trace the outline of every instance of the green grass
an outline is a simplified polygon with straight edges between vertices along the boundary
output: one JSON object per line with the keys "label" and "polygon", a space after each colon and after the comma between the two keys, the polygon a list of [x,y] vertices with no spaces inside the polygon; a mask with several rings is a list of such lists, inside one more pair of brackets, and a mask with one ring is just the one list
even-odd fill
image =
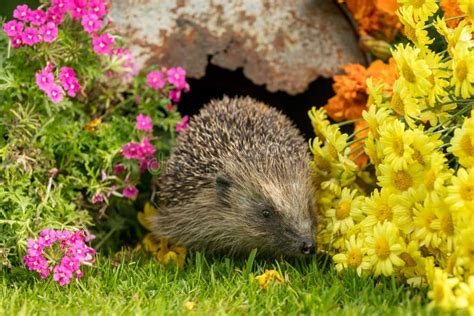
{"label": "green grass", "polygon": [[[88,269],[83,279],[77,283],[62,287],[50,280],[40,280],[24,269],[17,269],[11,272],[1,272],[0,315],[65,314],[98,314],[149,315],[190,314],[182,306],[187,301],[198,302],[194,314],[199,315],[248,314],[252,315],[265,314],[297,315],[344,314],[351,315],[370,314],[389,315],[428,314],[426,293],[397,283],[395,279],[359,278],[355,273],[337,274],[331,264],[324,264],[321,260],[295,261],[290,263],[282,260],[264,260],[258,259],[236,260],[229,258],[206,257],[198,253],[190,255],[184,269],[180,270],[174,267],[163,268],[152,259],[138,258],[121,259],[117,261],[100,255],[93,269]],[[253,278],[266,269],[274,268],[287,278],[287,282],[262,290]]]}

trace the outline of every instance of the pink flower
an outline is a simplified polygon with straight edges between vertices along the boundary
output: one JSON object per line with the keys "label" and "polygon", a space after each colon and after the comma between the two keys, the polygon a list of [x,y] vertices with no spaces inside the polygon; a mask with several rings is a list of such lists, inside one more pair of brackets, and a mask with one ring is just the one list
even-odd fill
{"label": "pink flower", "polygon": [[57,103],[61,102],[63,100],[64,94],[61,88],[58,84],[54,83],[51,83],[46,91],[47,96],[48,95],[52,102],[56,104]]}
{"label": "pink flower", "polygon": [[71,279],[73,275],[73,272],[69,269],[68,268],[63,266],[64,265],[57,265],[54,269],[54,271],[53,280],[58,282],[61,285],[69,284]]}
{"label": "pink flower", "polygon": [[104,197],[102,193],[99,192],[97,193],[93,196],[91,200],[92,204],[102,203],[104,201]]}
{"label": "pink flower", "polygon": [[177,123],[176,128],[176,132],[180,132],[184,130],[188,127],[189,116],[187,115],[185,115],[180,122]]}
{"label": "pink flower", "polygon": [[139,114],[136,118],[136,128],[139,130],[150,132],[153,128],[153,126],[151,118],[145,115],[141,114]]}
{"label": "pink flower", "polygon": [[69,9],[71,2],[71,0],[52,0],[51,3],[51,7],[56,9],[60,12],[65,13]]}
{"label": "pink flower", "polygon": [[134,142],[130,142],[122,146],[121,152],[123,156],[127,159],[135,159],[140,160],[143,158],[143,154],[142,149],[140,144]]}
{"label": "pink flower", "polygon": [[169,93],[169,99],[176,103],[180,101],[181,95],[181,90],[171,90]]}
{"label": "pink flower", "polygon": [[162,88],[164,87],[166,83],[166,79],[164,77],[163,73],[160,71],[152,71],[148,73],[147,78],[147,84],[152,88],[157,90]]}
{"label": "pink flower", "polygon": [[104,0],[90,0],[89,3],[89,12],[91,12],[96,15],[100,18],[107,14],[107,8]]}
{"label": "pink flower", "polygon": [[96,32],[100,30],[102,26],[102,22],[96,14],[90,13],[91,14],[87,14],[82,17],[82,21],[81,23],[83,27],[85,32],[90,33]]}
{"label": "pink flower", "polygon": [[46,20],[46,16],[45,12],[40,9],[36,9],[36,10],[31,11],[30,16],[30,20],[33,25],[35,25],[39,26],[44,24]]}
{"label": "pink flower", "polygon": [[21,35],[23,28],[23,23],[15,20],[11,20],[3,25],[3,29],[4,31],[10,38],[15,37],[19,35]]}
{"label": "pink flower", "polygon": [[93,36],[92,38],[93,48],[96,53],[100,55],[108,55],[110,54],[112,50],[111,46],[115,43],[114,39],[110,34],[106,33],[99,36]]}
{"label": "pink flower", "polygon": [[36,83],[40,89],[46,92],[48,89],[50,85],[54,83],[54,77],[53,73],[49,71],[45,68],[40,72],[36,73],[35,78],[36,76]]}
{"label": "pink flower", "polygon": [[117,165],[114,165],[113,169],[113,173],[117,175],[122,173],[124,170],[124,166],[120,164],[115,164]]}
{"label": "pink flower", "polygon": [[50,43],[57,39],[58,33],[58,29],[55,23],[51,22],[47,22],[47,23],[41,26],[40,29],[39,33],[42,35],[44,42]]}
{"label": "pink flower", "polygon": [[47,9],[46,14],[47,18],[47,22],[51,22],[57,25],[60,25],[64,16],[64,11],[57,7],[51,7]]}
{"label": "pink flower", "polygon": [[19,20],[26,22],[30,22],[31,13],[31,9],[27,6],[29,5],[18,5],[14,11],[12,16]]}
{"label": "pink flower", "polygon": [[22,35],[22,42],[27,45],[30,46],[32,46],[41,41],[41,38],[39,34],[37,29],[33,27],[27,27]]}
{"label": "pink flower", "polygon": [[73,69],[68,67],[62,67],[59,74],[59,78],[63,87],[67,92],[68,96],[75,97],[77,92],[80,88],[80,86],[75,73]]}
{"label": "pink flower", "polygon": [[69,81],[72,78],[76,78],[76,76],[75,72],[72,68],[64,66],[60,68],[59,79],[60,79],[62,83]]}
{"label": "pink flower", "polygon": [[167,71],[168,81],[169,82],[174,85],[177,89],[181,90],[186,88],[186,74],[185,70],[181,67],[175,67],[171,68]]}
{"label": "pink flower", "polygon": [[80,20],[85,13],[86,15],[86,12],[87,0],[70,0],[70,2],[69,6],[71,15],[74,20]]}
{"label": "pink flower", "polygon": [[132,199],[132,200],[136,199],[137,196],[139,191],[138,190],[135,186],[128,186],[123,189],[123,196],[128,199]]}
{"label": "pink flower", "polygon": [[155,153],[156,151],[152,144],[149,141],[147,137],[146,136],[143,140],[141,147],[142,148],[143,158],[148,158],[152,157]]}
{"label": "pink flower", "polygon": [[80,263],[80,261],[75,257],[64,256],[61,261],[61,266],[71,271],[72,272],[74,272],[79,269]]}
{"label": "pink flower", "polygon": [[55,230],[49,229],[44,229],[40,232],[40,236],[39,241],[41,241],[44,246],[49,246],[55,242],[58,238]]}
{"label": "pink flower", "polygon": [[14,48],[18,48],[22,46],[23,45],[22,36],[23,35],[19,35],[15,37],[14,36],[11,40],[13,49]]}

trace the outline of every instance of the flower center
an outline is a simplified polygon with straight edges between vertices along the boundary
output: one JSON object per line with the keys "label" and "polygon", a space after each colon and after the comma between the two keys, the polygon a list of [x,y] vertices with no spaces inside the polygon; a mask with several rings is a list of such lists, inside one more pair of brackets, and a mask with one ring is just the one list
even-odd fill
{"label": "flower center", "polygon": [[361,249],[353,249],[348,253],[347,258],[347,263],[349,267],[357,268],[361,263],[362,261],[362,254],[360,250]]}
{"label": "flower center", "polygon": [[469,156],[474,156],[474,147],[472,143],[471,137],[467,134],[464,134],[460,141],[460,146],[465,153]]}
{"label": "flower center", "polygon": [[474,183],[466,183],[461,187],[460,194],[463,200],[470,201],[474,201]]}
{"label": "flower center", "polygon": [[423,156],[419,150],[414,149],[414,153],[412,154],[412,158],[416,161],[420,163],[421,165],[425,165],[425,160],[424,162]]}
{"label": "flower center", "polygon": [[[412,178],[408,172],[404,170],[399,170],[401,171],[396,171],[393,175],[392,184],[400,191],[405,191],[412,186],[413,182]],[[474,196],[474,191],[473,194]]]}
{"label": "flower center", "polygon": [[470,259],[472,262],[474,259],[474,242],[469,242],[471,243],[466,243],[465,248],[466,254]]}
{"label": "flower center", "polygon": [[412,257],[411,255],[406,252],[404,252],[400,254],[400,258],[404,261],[406,266],[408,267],[412,267],[416,266],[416,262],[415,261]]}
{"label": "flower center", "polygon": [[459,81],[464,81],[466,78],[468,73],[468,69],[467,64],[465,60],[462,60],[458,62],[458,63],[455,70],[455,74]]}
{"label": "flower center", "polygon": [[375,246],[375,252],[378,258],[382,260],[384,260],[388,258],[390,254],[390,248],[388,242],[384,236],[380,236],[377,240]]}
{"label": "flower center", "polygon": [[342,202],[337,206],[335,215],[337,220],[342,220],[348,217],[350,213],[351,203],[345,201],[343,202]]}
{"label": "flower center", "polygon": [[445,215],[447,216],[442,217],[441,222],[441,229],[446,235],[451,236],[454,234],[454,229],[453,222],[452,218],[450,214]]}
{"label": "flower center", "polygon": [[425,0],[412,0],[411,2],[413,5],[413,7],[418,8],[422,7],[425,3]]}
{"label": "flower center", "polygon": [[413,84],[416,83],[416,77],[413,71],[409,65],[405,62],[404,62],[402,66],[402,74],[405,79],[409,82]]}
{"label": "flower center", "polygon": [[386,204],[383,204],[377,209],[376,216],[379,222],[383,223],[385,220],[390,221],[392,220],[393,215],[391,207]]}
{"label": "flower center", "polygon": [[399,93],[395,93],[392,95],[391,104],[392,108],[400,115],[404,115],[405,113],[405,109],[403,101]]}
{"label": "flower center", "polygon": [[425,177],[424,184],[427,190],[429,191],[433,191],[434,189],[434,185],[436,178],[435,170],[431,169],[426,173]]}

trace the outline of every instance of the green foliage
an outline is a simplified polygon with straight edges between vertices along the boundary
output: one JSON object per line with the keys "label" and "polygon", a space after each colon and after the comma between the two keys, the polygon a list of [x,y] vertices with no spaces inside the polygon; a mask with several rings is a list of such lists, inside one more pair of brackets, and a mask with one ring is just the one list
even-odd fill
{"label": "green foliage", "polygon": [[[81,25],[67,17],[60,27],[58,39],[51,43],[39,43],[32,47],[12,48],[5,34],[0,31],[0,267],[10,267],[18,265],[25,250],[27,238],[35,235],[43,228],[90,228],[97,236],[96,242],[102,249],[116,249],[125,243],[132,243],[140,238],[141,231],[136,219],[136,207],[140,208],[145,200],[150,198],[153,188],[153,174],[139,171],[139,162],[124,159],[120,153],[122,145],[132,141],[139,142],[146,136],[157,151],[156,157],[160,162],[168,155],[175,136],[175,126],[181,118],[175,107],[170,108],[169,91],[173,88],[169,83],[161,90],[154,90],[146,86],[146,69],[137,74],[127,55],[98,56],[93,50],[90,36],[82,30]],[[63,101],[54,104],[35,82],[35,75],[49,64],[55,65],[56,76],[62,66],[74,68],[81,87],[75,97],[65,96]],[[137,114],[147,114],[153,121],[153,132],[147,134],[135,128]],[[121,192],[125,185],[136,185],[140,190],[139,198],[135,202],[123,199]],[[113,174],[113,166],[119,163],[124,165],[125,171],[119,175]],[[92,203],[95,195],[102,195],[103,203]]]}

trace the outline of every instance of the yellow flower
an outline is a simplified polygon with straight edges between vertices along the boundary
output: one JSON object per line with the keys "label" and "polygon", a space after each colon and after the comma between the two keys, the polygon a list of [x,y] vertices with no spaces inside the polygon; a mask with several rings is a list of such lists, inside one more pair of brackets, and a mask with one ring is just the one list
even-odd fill
{"label": "yellow flower", "polygon": [[425,195],[419,190],[409,189],[398,196],[397,203],[393,209],[394,214],[394,218],[393,222],[398,226],[400,230],[406,234],[409,234],[415,230],[415,225],[413,220],[414,214],[414,210],[416,203],[420,203],[423,202]]}
{"label": "yellow flower", "polygon": [[394,192],[401,193],[406,191],[411,188],[417,190],[423,182],[423,168],[418,164],[410,164],[407,168],[396,170],[389,164],[379,164],[380,175],[378,177],[378,184],[382,187],[384,187]]}
{"label": "yellow flower", "polygon": [[420,113],[420,103],[417,98],[410,94],[410,93],[403,83],[402,79],[398,79],[395,83],[393,89],[393,93],[390,101],[390,105],[393,110],[399,115],[404,117],[408,125],[414,129],[415,125],[414,119],[418,117]]}
{"label": "yellow flower", "polygon": [[323,108],[316,109],[316,107],[312,107],[308,112],[308,116],[309,116],[316,136],[324,141],[326,137],[324,131],[329,127],[330,123],[327,118],[326,110]]}
{"label": "yellow flower", "polygon": [[431,227],[434,231],[438,231],[441,239],[441,245],[438,247],[445,253],[452,253],[454,249],[454,237],[455,231],[453,218],[448,206],[443,201],[439,200],[437,203],[433,203],[433,207],[434,211],[436,217],[431,221]]}
{"label": "yellow flower", "polygon": [[344,269],[351,268],[355,269],[360,277],[363,271],[368,271],[370,268],[369,258],[365,255],[367,251],[364,244],[364,239],[359,236],[351,235],[350,238],[345,240],[345,253],[336,254],[333,258],[336,263],[336,270],[339,272]]}
{"label": "yellow flower", "polygon": [[381,143],[384,156],[383,163],[388,163],[396,170],[406,169],[408,165],[413,162],[412,156],[414,152],[410,145],[413,143],[413,137],[405,131],[405,127],[403,123],[397,120],[381,128],[380,133],[380,143]]}
{"label": "yellow flower", "polygon": [[448,171],[446,164],[446,159],[444,155],[438,152],[433,152],[428,163],[426,167],[424,177],[423,186],[420,187],[420,191],[425,195],[427,199],[436,202],[445,197],[447,193],[446,182],[452,177],[451,172]]}
{"label": "yellow flower", "polygon": [[411,278],[411,284],[419,283],[418,284],[422,281],[420,277],[424,276],[425,272],[425,260],[422,256],[419,248],[419,244],[417,240],[411,240],[407,245],[403,247],[400,257],[404,262],[404,266],[400,268],[400,273],[407,278]]}
{"label": "yellow flower", "polygon": [[412,41],[415,45],[421,49],[425,49],[429,45],[435,40],[429,38],[427,30],[424,28],[425,22],[415,18],[413,14],[414,10],[412,6],[406,6],[404,7],[400,7],[398,11],[397,10],[397,15],[404,26],[404,33],[406,37]]}
{"label": "yellow flower", "polygon": [[442,101],[442,99],[448,95],[447,88],[449,85],[449,78],[451,77],[451,73],[447,71],[447,67],[446,63],[442,62],[443,56],[434,52],[430,50],[426,50],[424,53],[424,59],[427,63],[431,71],[431,74],[428,78],[432,88],[428,92],[428,100],[427,104],[430,108],[436,105],[438,101]]}
{"label": "yellow flower", "polygon": [[460,10],[466,14],[471,21],[474,21],[474,1],[472,0],[458,0]]}
{"label": "yellow flower", "polygon": [[431,159],[431,156],[435,153],[436,147],[440,146],[442,143],[437,135],[435,136],[430,136],[426,135],[424,131],[418,128],[416,129],[408,130],[407,133],[410,134],[411,139],[413,140],[410,146],[413,150],[412,160],[416,162],[425,167],[427,167]]}
{"label": "yellow flower", "polygon": [[446,150],[459,158],[459,163],[464,167],[469,168],[474,167],[474,111],[471,112],[471,117],[465,119],[461,129],[458,128],[454,130],[454,135],[450,142],[452,146]]}
{"label": "yellow flower", "polygon": [[460,96],[463,98],[468,98],[474,94],[474,89],[472,85],[474,82],[474,56],[470,50],[466,45],[461,45],[457,44],[455,48],[453,53],[453,57],[451,63],[451,68],[453,72],[451,83],[454,87],[454,91],[456,96]]}
{"label": "yellow flower", "polygon": [[197,303],[192,301],[188,301],[184,303],[183,306],[185,310],[192,311],[196,308]]}
{"label": "yellow flower", "polygon": [[363,226],[369,227],[374,226],[378,223],[382,223],[385,221],[392,221],[394,214],[394,208],[397,203],[398,196],[393,194],[388,190],[386,188],[382,188],[379,193],[379,190],[374,190],[370,198],[368,196],[362,206],[362,211],[366,216],[361,223],[362,227]]}
{"label": "yellow flower", "polygon": [[144,212],[138,212],[137,217],[140,224],[148,230],[151,231],[152,227],[150,219],[155,215],[157,211],[152,205],[150,202],[145,202]]}
{"label": "yellow flower", "polygon": [[468,274],[474,275],[474,227],[472,226],[473,220],[471,216],[471,220],[465,225],[469,225],[461,231],[455,238],[456,253],[458,257],[457,259],[458,263],[466,269],[470,273]]}
{"label": "yellow flower", "polygon": [[373,228],[373,232],[368,234],[365,240],[368,248],[367,253],[370,259],[370,262],[374,270],[374,274],[377,276],[381,274],[388,276],[394,273],[394,266],[402,266],[406,263],[399,256],[403,248],[401,244],[402,241],[399,237],[399,232],[396,226],[390,222],[385,222],[382,224],[378,224]]}
{"label": "yellow flower", "polygon": [[379,139],[379,131],[380,127],[386,124],[391,123],[395,121],[395,117],[391,115],[389,110],[385,108],[378,108],[373,105],[369,107],[368,111],[364,111],[362,115],[364,119],[367,123],[369,128],[369,132],[374,138]]}
{"label": "yellow flower", "polygon": [[403,86],[406,86],[414,96],[418,96],[422,97],[426,95],[431,86],[431,85],[428,79],[431,75],[431,71],[426,61],[419,56],[421,52],[419,48],[415,48],[409,45],[403,46],[403,44],[398,44],[392,54],[397,64],[397,68],[401,78]]}
{"label": "yellow flower", "polygon": [[452,209],[456,211],[469,212],[474,212],[474,168],[465,169],[461,167],[458,171],[457,176],[452,176],[452,185],[448,187],[448,196],[445,201],[450,204]]}
{"label": "yellow flower", "polygon": [[464,309],[466,308],[470,315],[474,315],[474,275],[470,275],[466,283],[463,282],[459,284],[458,288],[455,293],[456,295],[456,307]]}
{"label": "yellow flower", "polygon": [[100,117],[98,118],[93,119],[84,126],[84,130],[91,132],[95,130],[95,128],[101,124],[101,119]]}
{"label": "yellow flower", "polygon": [[432,278],[430,281],[431,289],[428,293],[428,297],[432,300],[428,306],[434,307],[435,306],[443,309],[448,310],[452,307],[455,301],[455,297],[453,293],[453,287],[457,285],[460,281],[456,278],[448,278],[448,273],[439,268],[435,268]]}
{"label": "yellow flower", "polygon": [[433,222],[438,219],[437,214],[434,209],[440,206],[432,202],[427,200],[422,204],[424,205],[418,203],[415,205],[414,214],[415,234],[416,238],[420,240],[420,244],[429,247],[434,248],[438,248],[442,240],[440,234],[440,225],[433,225]]}
{"label": "yellow flower", "polygon": [[414,17],[418,20],[425,21],[435,13],[438,9],[438,5],[435,0],[398,0],[398,2],[408,9],[412,9]]}
{"label": "yellow flower", "polygon": [[471,30],[470,26],[466,25],[466,21],[461,21],[457,27],[454,30],[448,27],[444,18],[437,17],[434,22],[434,25],[439,34],[443,36],[446,41],[448,45],[448,53],[453,56],[455,48],[460,45],[463,46],[472,47],[472,41]]}
{"label": "yellow flower", "polygon": [[[434,107],[428,105],[427,102],[421,102],[421,106],[420,120],[424,122],[429,121],[430,126],[435,126],[440,122],[444,122],[452,116],[447,112],[456,109],[457,105],[455,102],[439,104]],[[448,99],[443,99],[446,100]]]}
{"label": "yellow flower", "polygon": [[381,162],[381,157],[383,157],[383,152],[382,147],[380,142],[376,140],[370,135],[369,135],[365,142],[365,152],[369,158],[371,163],[376,166],[378,166]]}
{"label": "yellow flower", "polygon": [[142,239],[141,243],[139,243],[135,246],[134,251],[138,251],[142,249],[142,246],[146,251],[154,253],[159,250],[159,246],[160,247],[158,242],[155,239],[152,234],[153,233],[149,233],[145,235],[146,236]]}
{"label": "yellow flower", "polygon": [[261,288],[267,288],[271,282],[273,282],[277,284],[280,284],[284,282],[284,280],[281,276],[279,272],[275,270],[270,270],[266,269],[264,273],[261,275],[254,277],[257,281]]}
{"label": "yellow flower", "polygon": [[339,201],[335,203],[334,207],[329,209],[326,213],[326,217],[327,217],[332,221],[333,233],[340,232],[344,234],[348,229],[354,225],[354,220],[361,217],[360,206],[360,202],[363,197],[356,197],[357,191],[352,189],[352,191],[348,188],[343,188]]}
{"label": "yellow flower", "polygon": [[160,238],[160,247],[158,251],[155,255],[155,258],[161,263],[166,265],[172,262],[176,263],[181,269],[184,265],[185,259],[187,251],[186,248],[175,245],[170,243],[167,238]]}

